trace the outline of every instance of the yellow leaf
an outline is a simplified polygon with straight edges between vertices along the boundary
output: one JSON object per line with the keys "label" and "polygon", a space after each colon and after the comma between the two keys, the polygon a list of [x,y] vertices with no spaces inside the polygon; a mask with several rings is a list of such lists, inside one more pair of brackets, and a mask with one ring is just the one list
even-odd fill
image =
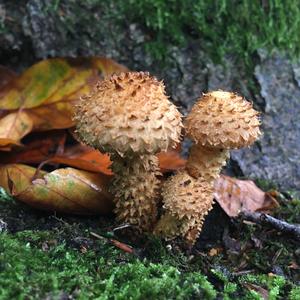
{"label": "yellow leaf", "polygon": [[[0,111],[6,120],[0,119],[0,130],[3,136],[0,135],[0,138],[5,138],[8,145],[19,144],[21,139],[27,134],[33,130],[44,130],[68,128],[74,125],[72,120],[73,108],[77,100],[83,95],[91,92],[96,82],[113,73],[127,71],[127,68],[109,59],[100,57],[88,57],[86,58],[55,58],[42,61],[34,65],[17,77],[10,76],[10,80],[0,89]],[[2,145],[2,150],[9,150],[10,146]],[[22,117],[21,121],[13,120],[16,116]],[[5,127],[10,121],[10,131]],[[20,124],[27,128],[20,131]]]}
{"label": "yellow leaf", "polygon": [[33,122],[29,115],[24,111],[19,111],[8,114],[0,120],[0,150],[10,149],[12,145],[20,145],[21,138],[27,134],[32,130],[33,126]]}
{"label": "yellow leaf", "polygon": [[113,206],[112,198],[107,189],[111,177],[101,174],[97,174],[70,168],[58,169],[50,173],[41,171],[36,174],[37,170],[35,168],[20,164],[12,164],[0,167],[0,184],[9,194],[13,195],[16,199],[36,208],[49,211],[54,211],[67,213],[85,215],[104,214],[111,213]]}

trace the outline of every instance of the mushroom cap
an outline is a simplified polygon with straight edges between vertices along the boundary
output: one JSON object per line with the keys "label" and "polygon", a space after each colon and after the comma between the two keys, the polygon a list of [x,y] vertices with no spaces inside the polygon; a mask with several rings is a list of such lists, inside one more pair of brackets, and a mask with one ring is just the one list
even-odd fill
{"label": "mushroom cap", "polygon": [[179,141],[182,127],[181,115],[174,104],[171,103],[166,95],[164,84],[145,72],[128,72],[112,76],[98,83],[93,93],[86,97],[82,98],[76,107],[75,116],[74,118],[77,124],[77,132],[80,139],[85,143],[93,147],[103,151],[112,153],[116,152],[121,156],[135,152],[144,153],[155,153],[161,151],[165,151],[170,147],[175,147]]}
{"label": "mushroom cap", "polygon": [[258,137],[261,133],[259,128],[260,122],[258,117],[259,113],[253,109],[252,104],[237,94],[220,90],[204,94],[193,107],[185,122],[187,136],[196,142],[204,146],[225,149],[237,149],[251,145]]}
{"label": "mushroom cap", "polygon": [[212,207],[213,201],[213,187],[211,183],[205,180],[197,179],[190,176],[187,172],[183,170],[178,172],[175,176],[170,177],[163,185],[162,191],[163,201],[163,206],[166,211],[175,216],[179,219],[187,218],[193,222],[198,219],[199,216],[205,216]]}

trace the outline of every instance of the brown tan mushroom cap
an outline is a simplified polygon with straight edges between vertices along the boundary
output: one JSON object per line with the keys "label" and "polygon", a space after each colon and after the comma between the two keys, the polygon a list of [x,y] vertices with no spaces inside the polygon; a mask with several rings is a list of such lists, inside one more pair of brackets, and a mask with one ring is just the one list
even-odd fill
{"label": "brown tan mushroom cap", "polygon": [[162,192],[164,204],[164,208],[179,219],[181,219],[185,217],[189,219],[200,214],[206,214],[211,209],[213,200],[213,189],[212,184],[204,180],[196,179],[192,177],[185,171],[179,171],[176,175],[171,177],[164,183]]}
{"label": "brown tan mushroom cap", "polygon": [[154,153],[160,151],[165,151],[170,147],[174,147],[179,140],[182,126],[181,115],[175,106],[169,100],[165,93],[165,89],[164,84],[148,73],[140,72],[128,72],[115,75],[98,83],[97,87],[91,95],[82,99],[76,108],[76,112],[74,118],[77,124],[77,132],[80,138],[84,143],[107,152],[117,152],[121,155],[132,152],[149,153]]}
{"label": "brown tan mushroom cap", "polygon": [[259,113],[253,109],[252,104],[239,95],[230,92],[220,91],[215,91],[203,95],[203,96],[193,107],[185,122],[187,136],[203,146],[220,148],[225,149],[233,149],[245,147],[251,145],[258,137],[261,133],[259,128],[260,122],[258,117]]}

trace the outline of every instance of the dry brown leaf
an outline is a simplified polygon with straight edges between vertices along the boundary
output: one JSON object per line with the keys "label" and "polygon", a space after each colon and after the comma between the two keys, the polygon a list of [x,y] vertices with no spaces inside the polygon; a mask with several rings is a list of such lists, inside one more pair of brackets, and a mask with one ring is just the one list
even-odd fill
{"label": "dry brown leaf", "polygon": [[237,216],[240,212],[244,211],[257,212],[257,211],[264,212],[269,212],[273,209],[279,206],[279,205],[275,198],[259,189],[252,180],[241,180],[223,175],[222,175],[215,181],[214,188],[215,189],[214,196],[215,198],[226,213],[231,217]]}
{"label": "dry brown leaf", "polygon": [[20,138],[26,135],[32,130],[33,126],[33,122],[29,115],[24,111],[16,111],[18,112],[11,113],[0,119],[0,148],[3,152],[11,149],[11,146],[16,145],[21,146]]}
{"label": "dry brown leaf", "polygon": [[39,164],[47,160],[55,155],[60,149],[65,140],[66,133],[65,130],[54,130],[47,132],[47,135],[40,133],[29,136],[31,137],[27,141],[25,147],[20,147],[13,150],[3,155],[0,154],[0,164],[24,163],[27,164]]}
{"label": "dry brown leaf", "polygon": [[[1,146],[5,141],[4,149],[9,150],[13,144],[19,144],[21,139],[31,130],[48,130],[53,129],[68,128],[74,125],[71,118],[74,105],[81,95],[90,93],[96,81],[110,74],[127,70],[128,69],[107,58],[95,57],[87,58],[55,58],[42,61],[32,66],[19,76],[11,79],[0,89],[0,106],[1,116],[7,118],[11,121],[7,128],[0,124],[2,133],[0,136],[0,150],[3,150]],[[28,130],[19,130],[18,121],[14,119],[21,113],[27,116],[27,123],[23,118],[23,124]],[[19,134],[11,135],[12,132]],[[11,140],[10,144],[7,140]]]}
{"label": "dry brown leaf", "polygon": [[101,214],[106,214],[111,212],[113,207],[112,198],[107,189],[110,177],[102,174],[97,174],[70,168],[58,169],[50,173],[41,171],[36,174],[37,169],[21,164],[13,164],[0,167],[0,184],[7,192],[18,200],[28,204],[33,207],[44,210],[84,215]]}
{"label": "dry brown leaf", "polygon": [[[17,163],[38,164],[47,161],[47,163],[56,164],[62,164],[86,171],[95,172],[99,172],[108,175],[112,175],[112,171],[110,169],[111,162],[109,156],[89,147],[78,144],[74,146],[66,148],[64,152],[56,155],[56,150],[62,137],[63,132],[57,131],[53,131],[46,134],[48,135],[43,138],[39,135],[32,141],[28,143],[24,149],[17,149],[8,153],[4,156],[0,157],[0,163],[6,164],[11,163]],[[158,154],[161,171],[166,172],[173,171],[184,167],[185,161],[177,151],[172,150]]]}
{"label": "dry brown leaf", "polygon": [[54,163],[58,163],[63,164],[77,168],[83,170],[94,172],[99,172],[108,175],[112,175],[112,171],[109,168],[111,164],[109,156],[110,155],[104,154],[99,151],[83,145],[76,145],[66,150],[63,154],[54,156],[54,157],[49,159],[49,162]]}
{"label": "dry brown leaf", "polygon": [[166,152],[162,152],[157,155],[158,156],[160,168],[163,173],[165,172],[174,171],[185,167],[186,161],[186,160],[181,157],[179,152],[175,150],[170,150]]}

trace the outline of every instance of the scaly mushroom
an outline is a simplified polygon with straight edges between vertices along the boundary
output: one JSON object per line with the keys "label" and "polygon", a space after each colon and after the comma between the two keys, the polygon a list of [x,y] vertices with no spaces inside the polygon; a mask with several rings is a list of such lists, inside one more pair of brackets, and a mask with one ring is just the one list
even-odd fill
{"label": "scaly mushroom", "polygon": [[193,107],[185,122],[186,135],[194,141],[194,145],[191,148],[185,171],[178,173],[167,181],[163,187],[163,200],[165,212],[155,228],[155,233],[160,234],[168,238],[173,238],[177,236],[184,236],[188,243],[192,245],[196,240],[200,233],[205,215],[207,214],[212,207],[213,201],[213,185],[214,181],[219,175],[222,168],[226,163],[226,159],[229,158],[229,149],[237,149],[251,145],[260,135],[258,112],[253,109],[251,104],[240,96],[233,93],[222,91],[216,91],[204,95]]}
{"label": "scaly mushroom", "polygon": [[189,175],[186,170],[180,170],[176,175],[171,177],[164,183],[162,192],[164,213],[155,227],[154,234],[162,236],[167,240],[175,238],[177,236],[185,236],[187,241],[193,240],[192,236],[196,229],[201,228],[205,216],[212,207],[213,199],[213,188],[210,182],[203,179],[197,179]]}
{"label": "scaly mushroom", "polygon": [[260,122],[258,118],[259,113],[253,109],[252,104],[236,94],[223,91],[215,91],[204,95],[193,107],[185,121],[186,136],[193,140],[195,144],[191,148],[189,157],[187,163],[187,169],[190,175],[196,178],[203,177],[208,180],[216,179],[229,156],[229,149],[237,149],[251,145],[257,139],[260,134],[259,126]]}
{"label": "scaly mushroom", "polygon": [[128,72],[115,75],[98,83],[94,92],[89,96],[82,99],[76,108],[75,120],[77,124],[77,133],[82,142],[111,155],[112,163],[112,169],[115,175],[112,185],[112,191],[115,195],[116,213],[118,221],[132,224],[145,231],[150,231],[157,217],[157,195],[159,183],[158,158],[154,155],[158,152],[165,151],[171,147],[175,147],[179,141],[182,127],[181,115],[165,94],[164,84],[148,73],[140,72]]}

